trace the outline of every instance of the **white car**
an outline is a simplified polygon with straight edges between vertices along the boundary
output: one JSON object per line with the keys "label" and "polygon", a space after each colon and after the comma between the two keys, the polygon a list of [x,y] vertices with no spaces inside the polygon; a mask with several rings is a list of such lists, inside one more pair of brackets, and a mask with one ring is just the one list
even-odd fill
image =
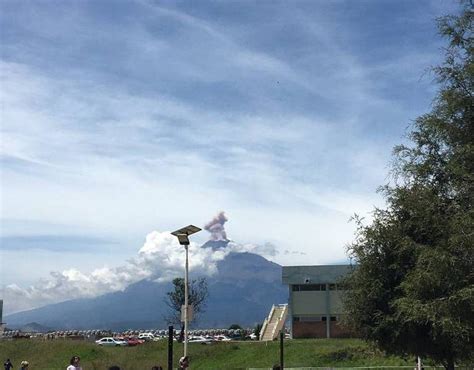
{"label": "white car", "polygon": [[213,338],[217,341],[231,341],[232,339],[224,335],[218,335]]}
{"label": "white car", "polygon": [[129,344],[125,341],[121,340],[111,337],[104,337],[106,338],[102,338],[99,340],[95,341],[96,344],[102,346],[126,346]]}
{"label": "white car", "polygon": [[196,343],[207,344],[211,344],[211,343],[213,340],[206,338],[203,336],[190,336],[188,340],[189,343]]}
{"label": "white car", "polygon": [[152,333],[140,333],[138,337],[138,339],[144,340],[147,341],[155,341],[159,340],[159,338],[154,336]]}

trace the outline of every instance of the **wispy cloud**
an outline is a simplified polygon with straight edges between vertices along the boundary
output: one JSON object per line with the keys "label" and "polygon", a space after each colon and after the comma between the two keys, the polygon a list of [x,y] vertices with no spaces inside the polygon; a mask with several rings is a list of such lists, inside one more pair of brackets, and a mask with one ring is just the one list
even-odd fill
{"label": "wispy cloud", "polygon": [[[419,79],[429,65],[436,63],[440,41],[435,36],[434,17],[448,11],[428,1],[404,2],[402,7],[385,2],[239,2],[231,4],[209,1],[190,4],[141,0],[126,2],[5,2],[0,17],[2,31],[1,76],[1,219],[19,221],[2,224],[3,237],[32,238],[36,235],[70,235],[116,241],[122,247],[115,254],[115,267],[132,253],[140,238],[150,230],[170,230],[189,220],[201,226],[214,211],[225,208],[233,218],[228,227],[235,239],[245,243],[271,246],[289,253],[268,254],[281,264],[323,263],[345,259],[344,245],[351,240],[355,226],[346,222],[354,212],[368,215],[372,206],[383,202],[374,190],[385,181],[392,146],[400,141],[408,122],[427,109],[434,90],[429,79]],[[93,272],[70,273],[64,281],[94,282]],[[68,242],[50,240],[49,250],[65,248]],[[8,257],[26,266],[20,255],[9,249]],[[299,230],[312,230],[311,244]],[[31,270],[32,281],[47,269]],[[107,247],[97,245],[98,252]]]}
{"label": "wispy cloud", "polygon": [[88,236],[74,235],[29,235],[27,236],[21,235],[19,236],[4,236],[0,237],[0,242],[2,246],[2,250],[27,251],[32,249],[54,251],[63,252],[79,250],[85,251],[88,250],[93,250],[98,248],[102,248],[116,244],[112,241],[108,241],[101,238],[96,238]]}

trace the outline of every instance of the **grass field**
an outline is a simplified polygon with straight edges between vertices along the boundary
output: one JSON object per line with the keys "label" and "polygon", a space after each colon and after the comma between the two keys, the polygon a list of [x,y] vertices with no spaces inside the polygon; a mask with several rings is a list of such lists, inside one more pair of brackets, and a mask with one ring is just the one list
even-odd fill
{"label": "grass field", "polygon": [[[126,370],[149,370],[153,365],[160,364],[166,369],[167,363],[167,341],[148,343],[135,347],[104,348],[88,342],[67,340],[42,341],[31,340],[0,341],[0,360],[11,359],[17,370],[22,360],[28,360],[30,364],[30,370],[65,369],[72,355],[79,355],[84,370],[107,370],[110,365],[117,365]],[[287,340],[284,345],[285,359],[285,367],[352,367],[375,366],[412,366],[414,361],[406,361],[400,358],[385,355],[359,340],[351,339],[316,339],[312,340]],[[229,369],[268,368],[279,362],[279,342],[266,343],[262,342],[221,342],[209,345],[195,344],[190,344],[188,350],[191,361],[191,369]],[[174,342],[174,364],[183,352],[182,345]]]}

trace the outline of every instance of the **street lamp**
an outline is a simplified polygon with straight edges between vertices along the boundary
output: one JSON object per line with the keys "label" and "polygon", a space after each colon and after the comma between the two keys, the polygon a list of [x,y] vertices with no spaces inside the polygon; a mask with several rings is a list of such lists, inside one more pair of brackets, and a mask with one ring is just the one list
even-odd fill
{"label": "street lamp", "polygon": [[184,316],[184,356],[187,356],[188,334],[188,247],[190,242],[188,237],[193,234],[202,230],[200,228],[192,225],[182,228],[171,233],[173,235],[177,237],[180,244],[184,246],[185,250],[185,293]]}

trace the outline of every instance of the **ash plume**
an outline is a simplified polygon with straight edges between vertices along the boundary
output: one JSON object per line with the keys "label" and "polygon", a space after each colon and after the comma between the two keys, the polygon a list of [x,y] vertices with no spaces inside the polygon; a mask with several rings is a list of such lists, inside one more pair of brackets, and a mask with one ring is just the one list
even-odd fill
{"label": "ash plume", "polygon": [[[5,312],[10,313],[31,309],[76,298],[89,298],[112,292],[124,290],[130,285],[144,279],[161,282],[170,281],[175,277],[181,276],[185,258],[185,251],[178,243],[177,239],[167,231],[162,232],[153,231],[146,236],[144,244],[138,251],[137,255],[118,266],[114,267],[103,266],[90,272],[81,271],[77,266],[73,266],[63,271],[52,271],[49,276],[42,279],[28,287],[21,287],[15,284],[4,286],[0,284],[0,291],[5,303]],[[224,225],[228,218],[221,212],[203,227],[211,233],[212,241],[224,241],[225,247],[204,248],[192,242],[189,249],[191,263],[190,270],[198,276],[211,276],[218,272],[217,264],[230,253],[252,253],[259,254],[265,257],[277,255],[276,247],[268,243],[263,245],[245,244],[239,244],[228,240],[225,232]]]}
{"label": "ash plume", "polygon": [[204,226],[204,229],[211,233],[211,240],[216,241],[228,241],[224,225],[228,220],[223,211],[221,211],[210,221]]}

